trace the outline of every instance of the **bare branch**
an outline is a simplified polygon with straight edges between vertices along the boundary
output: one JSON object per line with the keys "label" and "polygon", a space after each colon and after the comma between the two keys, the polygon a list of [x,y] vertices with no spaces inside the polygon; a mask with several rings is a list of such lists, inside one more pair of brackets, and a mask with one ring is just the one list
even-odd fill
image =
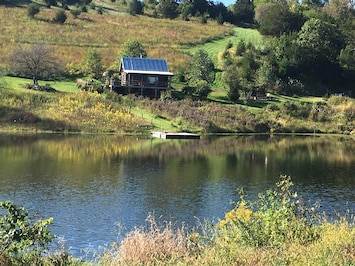
{"label": "bare branch", "polygon": [[27,46],[19,46],[13,50],[11,54],[8,59],[10,67],[15,73],[31,77],[33,80],[34,84],[37,84],[38,78],[41,77],[47,77],[53,74],[60,72],[60,65],[57,59],[53,55],[54,52],[52,48],[47,45],[43,42],[37,42]]}

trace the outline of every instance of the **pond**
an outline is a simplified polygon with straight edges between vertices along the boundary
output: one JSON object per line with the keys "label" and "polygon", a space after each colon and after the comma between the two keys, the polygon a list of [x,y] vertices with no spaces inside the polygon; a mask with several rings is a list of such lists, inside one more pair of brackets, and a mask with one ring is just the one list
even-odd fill
{"label": "pond", "polygon": [[349,137],[309,136],[249,136],[203,137],[199,140],[166,140],[135,137],[131,136],[53,135],[0,135],[0,201],[10,200],[19,206],[24,206],[34,217],[55,218],[51,227],[52,233],[65,240],[65,245],[73,256],[84,256],[100,250],[107,244],[121,240],[124,234],[135,227],[146,225],[146,218],[151,212],[157,218],[193,226],[207,218],[215,221],[224,217],[224,213],[233,207],[231,201],[238,201],[238,188],[242,187],[250,199],[256,198],[257,194],[273,187],[282,173],[291,176],[294,184],[293,188],[305,200],[320,204],[319,211],[324,212],[332,219],[340,215],[353,215],[355,211],[355,140]]}

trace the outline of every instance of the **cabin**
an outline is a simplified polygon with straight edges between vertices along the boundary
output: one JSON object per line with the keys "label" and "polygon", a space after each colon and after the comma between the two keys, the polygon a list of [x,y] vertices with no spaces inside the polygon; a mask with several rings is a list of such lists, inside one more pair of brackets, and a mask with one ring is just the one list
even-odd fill
{"label": "cabin", "polygon": [[126,94],[134,94],[151,97],[158,98],[160,97],[162,91],[166,91],[170,89],[170,83],[173,73],[169,72],[168,67],[167,61],[163,59],[144,58],[122,57],[119,70],[121,79],[120,84],[116,84],[114,90],[119,93]]}

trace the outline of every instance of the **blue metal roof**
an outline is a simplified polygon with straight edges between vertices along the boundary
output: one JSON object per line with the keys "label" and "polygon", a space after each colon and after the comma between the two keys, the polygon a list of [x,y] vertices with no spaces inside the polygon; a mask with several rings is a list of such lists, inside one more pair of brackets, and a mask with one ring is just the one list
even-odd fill
{"label": "blue metal roof", "polygon": [[121,67],[125,72],[130,73],[155,73],[160,74],[173,75],[168,69],[167,61],[163,59],[141,58],[123,57],[121,60]]}

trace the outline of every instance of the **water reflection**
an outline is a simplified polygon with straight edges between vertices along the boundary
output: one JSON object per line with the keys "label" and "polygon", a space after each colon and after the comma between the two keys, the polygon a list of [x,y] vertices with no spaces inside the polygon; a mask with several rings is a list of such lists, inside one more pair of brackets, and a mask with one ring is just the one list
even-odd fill
{"label": "water reflection", "polygon": [[257,193],[272,187],[277,182],[279,174],[288,174],[293,178],[295,189],[305,198],[313,201],[320,200],[323,211],[333,215],[337,212],[344,213],[348,210],[354,214],[355,198],[353,191],[355,187],[355,141],[350,138],[322,137],[241,136],[235,137],[211,137],[198,140],[170,140],[148,139],[125,136],[73,136],[51,135],[21,136],[2,135],[0,139],[0,200],[10,200],[43,217],[54,217],[53,233],[65,238],[74,255],[80,255],[80,250],[92,248],[96,250],[99,246],[117,240],[119,229],[116,224],[118,222],[127,230],[144,224],[149,212],[154,212],[157,217],[185,222],[193,226],[198,219],[218,217],[222,218],[225,212],[231,208],[230,201],[237,200],[236,188],[242,186],[251,197],[256,197]]}

